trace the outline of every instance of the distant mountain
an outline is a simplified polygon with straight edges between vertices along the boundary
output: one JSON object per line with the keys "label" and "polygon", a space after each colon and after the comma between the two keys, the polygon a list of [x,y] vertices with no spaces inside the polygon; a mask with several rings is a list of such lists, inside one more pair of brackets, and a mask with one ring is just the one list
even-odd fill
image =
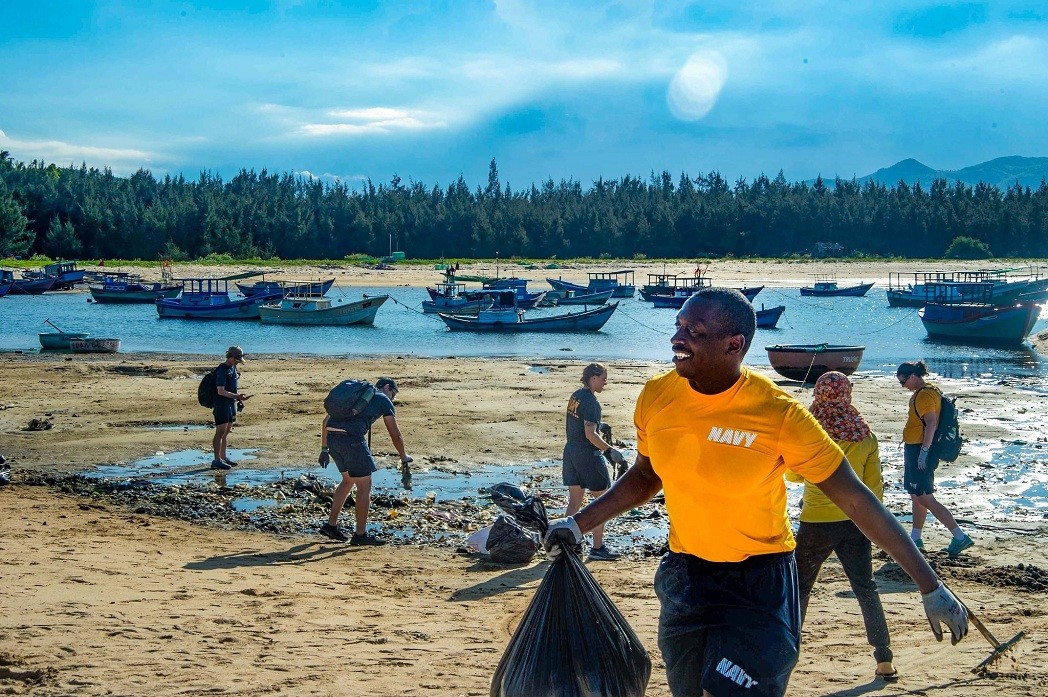
{"label": "distant mountain", "polygon": [[[998,187],[1003,190],[1013,186],[1016,182],[1034,189],[1038,188],[1043,180],[1048,180],[1048,157],[1032,157],[1010,156],[998,158],[979,164],[970,166],[957,170],[936,170],[912,158],[901,161],[893,165],[857,179],[860,184],[872,180],[887,186],[895,186],[901,179],[911,185],[919,181],[926,190],[934,179],[945,178],[950,185],[960,181],[972,186],[981,182]],[[828,184],[832,184],[833,178],[823,178]]]}

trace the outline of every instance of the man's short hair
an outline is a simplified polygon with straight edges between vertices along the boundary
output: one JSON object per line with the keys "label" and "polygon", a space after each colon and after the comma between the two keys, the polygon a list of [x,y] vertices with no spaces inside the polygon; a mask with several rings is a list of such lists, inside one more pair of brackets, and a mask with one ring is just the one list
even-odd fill
{"label": "man's short hair", "polygon": [[388,385],[392,387],[395,392],[399,392],[397,384],[392,378],[388,377],[380,377],[375,384],[375,388],[379,390]]}
{"label": "man's short hair", "polygon": [[743,353],[743,357],[751,346],[756,327],[756,319],[754,307],[747,298],[739,291],[733,288],[711,287],[696,292],[692,297],[707,302],[715,303],[719,307],[718,317],[725,336],[740,334],[744,336],[746,343]]}

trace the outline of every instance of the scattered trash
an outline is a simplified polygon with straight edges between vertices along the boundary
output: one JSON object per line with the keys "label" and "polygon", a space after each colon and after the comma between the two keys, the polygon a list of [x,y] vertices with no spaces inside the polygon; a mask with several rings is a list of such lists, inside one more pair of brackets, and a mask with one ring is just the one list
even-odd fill
{"label": "scattered trash", "polygon": [[50,430],[54,427],[52,421],[49,419],[32,418],[23,430],[26,431],[41,431]]}

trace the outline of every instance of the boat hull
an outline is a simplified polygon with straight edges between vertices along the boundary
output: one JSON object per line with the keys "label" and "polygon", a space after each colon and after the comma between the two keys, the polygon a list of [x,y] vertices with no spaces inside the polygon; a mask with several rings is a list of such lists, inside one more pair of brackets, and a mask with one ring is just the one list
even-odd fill
{"label": "boat hull", "polygon": [[211,319],[260,319],[260,305],[283,298],[283,291],[275,294],[261,294],[253,297],[234,300],[227,295],[216,294],[205,296],[193,294],[171,299],[156,299],[156,307],[159,318],[194,319],[206,320]]}
{"label": "boat hull", "polygon": [[52,289],[57,277],[51,276],[40,278],[26,278],[14,280],[9,293],[13,295],[38,295]]}
{"label": "boat hull", "polygon": [[74,339],[69,342],[71,350],[75,353],[118,353],[122,340],[114,338],[86,338],[84,339]]}
{"label": "boat hull", "polygon": [[570,291],[584,294],[590,292],[586,286],[565,281],[558,279],[546,278],[547,282],[552,286],[554,290],[565,291]]}
{"label": "boat hull", "polygon": [[875,282],[841,288],[827,289],[823,289],[812,287],[801,287],[800,292],[801,296],[831,297],[833,296],[852,297],[859,297],[863,296],[872,288]]}
{"label": "boat hull", "polygon": [[336,279],[332,279],[325,281],[298,283],[269,282],[263,281],[248,285],[236,283],[238,290],[246,297],[253,297],[260,294],[270,294],[281,292],[286,295],[299,296],[323,296],[329,291]]}
{"label": "boat hull", "polygon": [[1029,301],[1008,307],[978,306],[956,306],[929,304],[918,313],[929,337],[961,342],[1007,346],[1020,344],[1029,336],[1040,314],[1040,306]]}
{"label": "boat hull", "polygon": [[84,332],[52,332],[50,333],[40,333],[38,336],[42,348],[49,350],[70,350],[70,340],[80,340],[89,338],[91,334]]}
{"label": "boat hull", "polygon": [[491,307],[493,303],[492,297],[482,297],[477,299],[453,298],[446,298],[439,296],[431,300],[422,302],[423,312],[429,314],[444,313],[451,314],[474,315]]}
{"label": "boat hull", "polygon": [[499,321],[483,322],[477,318],[451,315],[442,313],[437,315],[443,320],[450,330],[461,331],[515,333],[536,332],[567,332],[600,331],[617,308],[618,303],[612,303],[592,310],[540,318],[522,319],[515,321]]}
{"label": "boat hull", "polygon": [[177,297],[182,290],[181,286],[163,286],[155,289],[129,290],[90,286],[89,290],[95,303],[104,304],[133,304],[138,303],[143,304],[154,303],[158,299],[171,299]]}
{"label": "boat hull", "polygon": [[604,305],[609,301],[613,294],[611,289],[595,293],[573,294],[559,299],[555,302],[558,306],[567,305]]}
{"label": "boat hull", "polygon": [[865,347],[821,344],[815,345],[775,345],[766,347],[769,360],[775,372],[791,380],[813,383],[823,374],[830,371],[837,371],[847,375],[854,373],[860,365]]}
{"label": "boat hull", "polygon": [[372,325],[379,309],[385,303],[389,296],[376,296],[341,304],[334,304],[324,309],[308,309],[307,303],[302,303],[303,307],[296,308],[294,298],[287,298],[278,305],[264,305],[259,308],[261,322],[267,324],[325,326],[347,326],[357,324]]}
{"label": "boat hull", "polygon": [[756,328],[775,328],[779,319],[785,310],[784,304],[773,308],[756,310]]}
{"label": "boat hull", "polygon": [[6,296],[13,286],[13,282],[9,282],[5,283],[0,283],[0,297]]}

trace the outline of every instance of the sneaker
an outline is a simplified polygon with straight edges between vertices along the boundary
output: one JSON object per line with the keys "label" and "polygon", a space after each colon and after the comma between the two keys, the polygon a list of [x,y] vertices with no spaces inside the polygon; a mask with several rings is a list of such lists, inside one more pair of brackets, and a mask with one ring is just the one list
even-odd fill
{"label": "sneaker", "polygon": [[918,538],[918,539],[914,541],[914,543],[917,549],[922,551],[924,550],[924,546],[923,539]]}
{"label": "sneaker", "polygon": [[619,559],[621,555],[610,550],[605,544],[600,547],[591,548],[589,555],[589,559],[603,561],[611,561]]}
{"label": "sneaker", "polygon": [[350,538],[337,527],[333,526],[328,523],[324,523],[319,530],[320,534],[330,539],[340,542],[347,542]]}
{"label": "sneaker", "polygon": [[355,534],[354,532],[349,543],[354,546],[379,546],[387,544],[387,541],[379,539],[367,534]]}
{"label": "sneaker", "polygon": [[238,466],[238,462],[229,459],[225,459],[223,460],[230,468]]}
{"label": "sneaker", "polygon": [[209,467],[214,470],[227,470],[231,469],[231,465],[219,459],[214,459]]}
{"label": "sneaker", "polygon": [[953,558],[959,556],[961,552],[975,545],[974,542],[967,534],[961,539],[953,538],[945,550],[949,557]]}
{"label": "sneaker", "polygon": [[401,470],[402,478],[402,485],[405,490],[412,490],[412,473],[408,465],[409,464],[402,464]]}

